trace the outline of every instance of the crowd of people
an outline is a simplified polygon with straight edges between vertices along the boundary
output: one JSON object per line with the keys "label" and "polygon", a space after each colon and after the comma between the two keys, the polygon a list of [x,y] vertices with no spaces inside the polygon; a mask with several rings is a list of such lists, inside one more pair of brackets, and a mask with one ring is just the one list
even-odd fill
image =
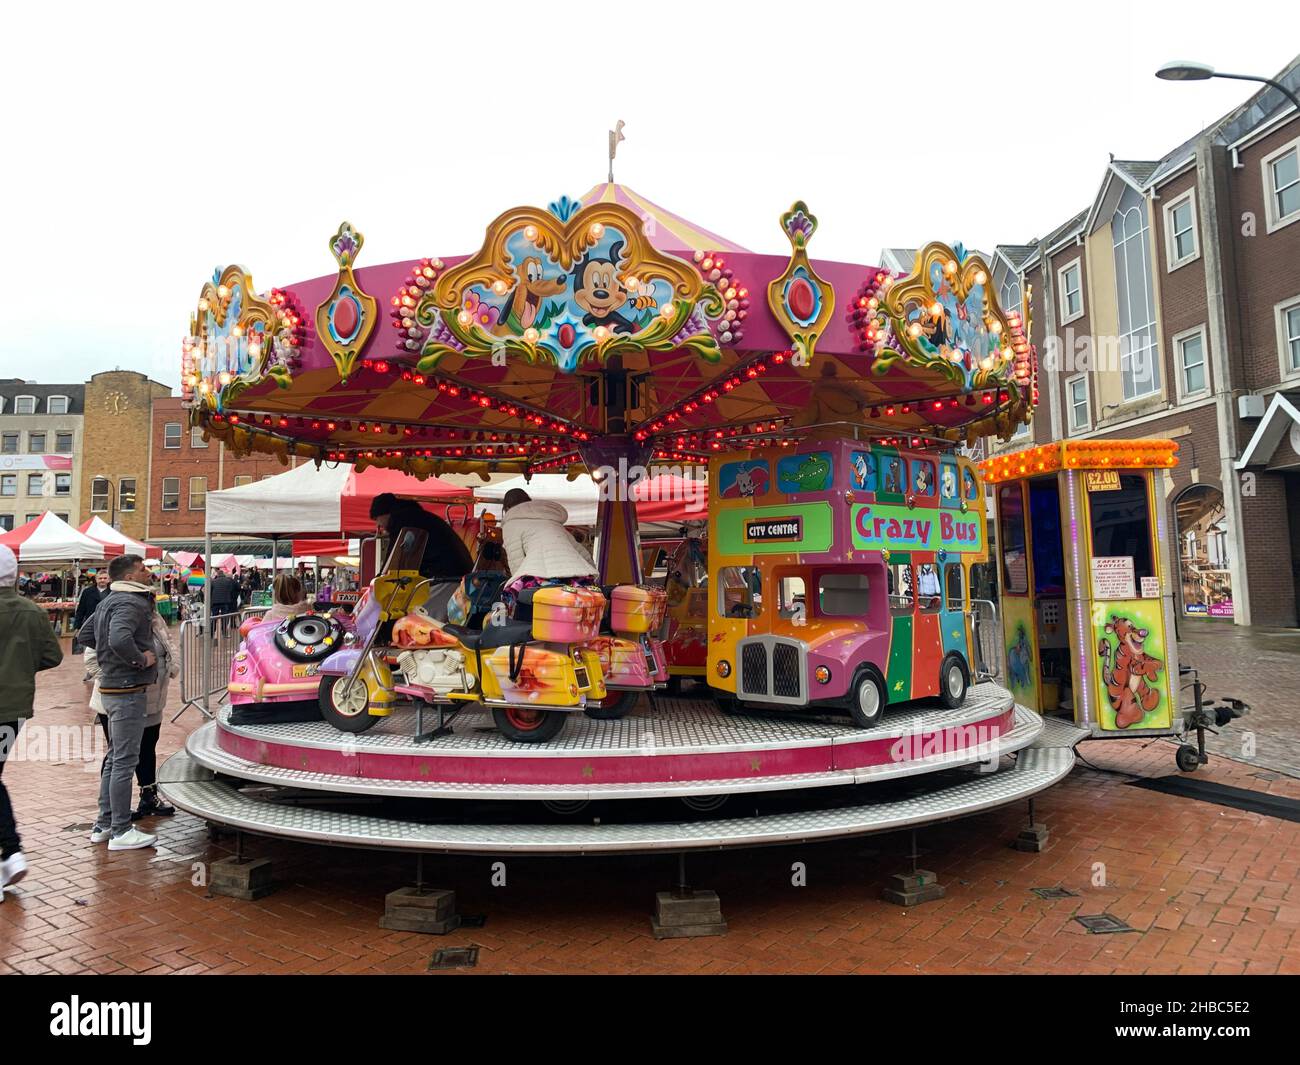
{"label": "crowd of people", "polygon": [[[167,595],[180,595],[185,585],[179,574],[166,573],[157,581],[139,555],[123,554],[88,576],[73,617],[73,652],[83,655],[87,710],[107,742],[101,769],[98,810],[88,838],[94,844],[106,843],[109,852],[154,847],[158,837],[140,827],[138,822],[174,814],[157,791],[157,749],[170,681],[180,673],[178,656],[158,607],[158,587]],[[0,644],[0,903],[6,886],[19,882],[28,870],[13,809],[1,775],[24,723],[33,715],[36,673],[58,666],[65,657],[45,610],[21,594],[15,554],[0,544],[0,625],[7,636]],[[566,530],[567,513],[560,504],[533,500],[518,488],[505,496],[501,534],[510,571],[505,593],[510,603],[525,589],[556,581],[593,582],[598,570],[588,551]],[[419,570],[430,579],[431,591],[425,609],[434,617],[445,618],[448,598],[475,563],[467,547],[448,522],[412,502],[381,494],[370,509],[380,533],[393,536],[403,529],[419,529],[427,533]],[[251,566],[240,579],[222,570],[211,579],[212,614],[234,617],[262,586],[262,575]],[[294,573],[276,575],[268,620],[282,620],[311,609],[310,588]],[[133,784],[140,786],[140,800],[133,804]]]}

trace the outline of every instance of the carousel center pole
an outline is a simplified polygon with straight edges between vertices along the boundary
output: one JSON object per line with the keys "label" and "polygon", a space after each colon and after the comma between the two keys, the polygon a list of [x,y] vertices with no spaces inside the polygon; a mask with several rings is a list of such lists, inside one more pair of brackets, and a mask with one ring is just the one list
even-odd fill
{"label": "carousel center pole", "polygon": [[597,482],[598,494],[597,527],[598,532],[597,553],[598,579],[602,585],[641,583],[642,575],[636,506],[632,491],[635,484],[649,475],[647,464],[651,448],[627,435],[628,375],[616,357],[610,360],[605,377],[605,435],[580,447],[581,457]]}

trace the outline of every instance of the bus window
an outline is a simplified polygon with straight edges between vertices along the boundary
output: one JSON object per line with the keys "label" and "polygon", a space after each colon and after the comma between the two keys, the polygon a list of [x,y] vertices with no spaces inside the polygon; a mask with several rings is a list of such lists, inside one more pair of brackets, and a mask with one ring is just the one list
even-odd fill
{"label": "bus window", "polygon": [[889,456],[883,459],[880,469],[881,479],[879,491],[888,494],[903,494],[905,488],[906,476],[904,466],[904,460],[896,456]]}
{"label": "bus window", "polygon": [[960,563],[950,563],[945,568],[945,577],[947,601],[947,610],[951,612],[965,612],[965,607],[963,588],[963,571]]}
{"label": "bus window", "polygon": [[936,487],[936,479],[934,462],[928,460],[914,459],[911,463],[911,489],[918,496],[934,496]]}
{"label": "bus window", "polygon": [[962,486],[963,494],[968,501],[974,501],[978,496],[978,486],[974,475],[972,471],[969,467],[963,467],[962,472]]}
{"label": "bus window", "polygon": [[784,619],[791,619],[797,617],[806,618],[806,596],[805,583],[802,576],[787,576],[780,578],[778,584],[778,616]]}
{"label": "bus window", "polygon": [[1119,490],[1088,493],[1090,527],[1093,557],[1126,556],[1133,558],[1135,583],[1139,586],[1142,577],[1154,577],[1151,528],[1146,481],[1142,475],[1121,474]]}
{"label": "bus window", "polygon": [[1025,595],[1028,589],[1028,564],[1026,554],[1026,537],[1022,491],[1019,483],[1011,483],[1000,486],[998,493],[999,521],[998,531],[1003,541],[1001,549],[1003,568],[1003,591],[1008,594]]}
{"label": "bus window", "polygon": [[869,605],[869,581],[866,573],[856,571],[847,573],[829,573],[821,575],[818,582],[818,612],[824,616],[866,618]]}
{"label": "bus window", "polygon": [[917,566],[918,608],[925,613],[936,613],[942,608],[942,590],[938,573],[934,564],[924,563]]}
{"label": "bus window", "polygon": [[941,463],[940,486],[940,495],[944,505],[956,505],[959,501],[959,484],[958,469],[954,462],[945,461]]}
{"label": "bus window", "polygon": [[726,618],[754,618],[761,612],[762,597],[761,590],[761,574],[757,567],[725,567],[719,570],[719,613]]}
{"label": "bus window", "polygon": [[887,569],[889,584],[889,598],[891,613],[897,615],[909,615],[913,613],[914,602],[913,591],[912,569],[909,564],[891,564]]}

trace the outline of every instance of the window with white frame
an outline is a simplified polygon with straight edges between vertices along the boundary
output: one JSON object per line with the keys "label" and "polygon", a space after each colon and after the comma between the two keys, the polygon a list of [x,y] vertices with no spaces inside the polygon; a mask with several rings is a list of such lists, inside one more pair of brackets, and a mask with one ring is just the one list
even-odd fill
{"label": "window with white frame", "polygon": [[1086,432],[1091,426],[1091,416],[1087,375],[1081,374],[1068,379],[1065,384],[1070,433]]}
{"label": "window with white frame", "polygon": [[999,300],[1003,312],[1014,311],[1019,315],[1022,311],[1022,288],[1018,277],[1008,276],[1001,286]]}
{"label": "window with white frame", "polygon": [[192,426],[191,431],[190,448],[208,448],[208,442],[204,439],[202,426]]}
{"label": "window with white frame", "polygon": [[36,413],[36,396],[24,395],[26,396],[16,396],[14,400],[14,409],[13,413],[16,415],[30,415]]}
{"label": "window with white frame", "polygon": [[59,472],[55,474],[55,496],[70,496],[72,489],[72,474]]}
{"label": "window with white frame", "polygon": [[180,479],[176,477],[167,477],[162,479],[161,510],[166,511],[178,511],[180,496]]}
{"label": "window with white frame", "polygon": [[181,423],[173,423],[169,422],[164,424],[164,440],[163,445],[164,449],[179,449],[181,446],[181,439],[182,427]]}
{"label": "window with white frame", "polygon": [[1209,387],[1205,330],[1201,326],[1196,329],[1176,335],[1173,339],[1175,368],[1177,369],[1180,398],[1188,398],[1208,391]]}
{"label": "window with white frame", "polygon": [[1279,351],[1283,376],[1292,376],[1300,373],[1300,297],[1295,297],[1277,305],[1275,309]]}
{"label": "window with white frame", "polygon": [[17,495],[17,474],[4,474],[0,476],[0,496],[7,497],[13,497]]}
{"label": "window with white frame", "polygon": [[1300,219],[1300,138],[1265,157],[1262,162],[1267,226],[1269,232]]}
{"label": "window with white frame", "polygon": [[201,510],[205,509],[208,478],[204,477],[190,477],[189,482],[189,510]]}
{"label": "window with white frame", "polygon": [[109,510],[111,487],[110,481],[103,477],[97,477],[92,480],[91,495],[91,512],[105,512]]}
{"label": "window with white frame", "polygon": [[250,475],[238,475],[234,477],[234,487],[237,487],[249,484],[253,482],[253,477]]}
{"label": "window with white frame", "polygon": [[67,415],[69,408],[69,397],[61,395],[52,395],[47,398],[47,413],[54,415]]}
{"label": "window with white frame", "polygon": [[27,477],[27,496],[40,496],[44,494],[44,473],[29,473]]}
{"label": "window with white frame", "polygon": [[1130,187],[1124,192],[1111,223],[1114,251],[1119,322],[1120,367],[1124,401],[1131,401],[1158,393],[1160,389],[1159,359],[1157,349],[1149,249],[1149,227],[1146,203],[1140,193]]}
{"label": "window with white frame", "polygon": [[119,480],[118,493],[118,510],[124,512],[133,512],[136,508],[136,479],[123,477]]}
{"label": "window with white frame", "polygon": [[1059,269],[1057,273],[1059,312],[1062,326],[1084,315],[1084,307],[1081,280],[1081,260],[1077,258]]}
{"label": "window with white frame", "polygon": [[1189,190],[1186,194],[1164,206],[1166,241],[1167,269],[1171,271],[1199,258],[1199,244],[1197,235],[1194,190]]}

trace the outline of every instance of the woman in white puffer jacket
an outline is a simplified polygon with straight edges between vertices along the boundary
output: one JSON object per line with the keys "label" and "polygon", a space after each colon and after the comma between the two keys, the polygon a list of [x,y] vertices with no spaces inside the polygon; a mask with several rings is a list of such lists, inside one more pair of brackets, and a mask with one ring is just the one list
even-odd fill
{"label": "woman in white puffer jacket", "polygon": [[525,578],[534,578],[540,581],[597,577],[598,568],[590,555],[564,527],[569,515],[560,503],[542,500],[534,501],[521,489],[512,489],[503,500],[502,539],[507,556],[512,586]]}

